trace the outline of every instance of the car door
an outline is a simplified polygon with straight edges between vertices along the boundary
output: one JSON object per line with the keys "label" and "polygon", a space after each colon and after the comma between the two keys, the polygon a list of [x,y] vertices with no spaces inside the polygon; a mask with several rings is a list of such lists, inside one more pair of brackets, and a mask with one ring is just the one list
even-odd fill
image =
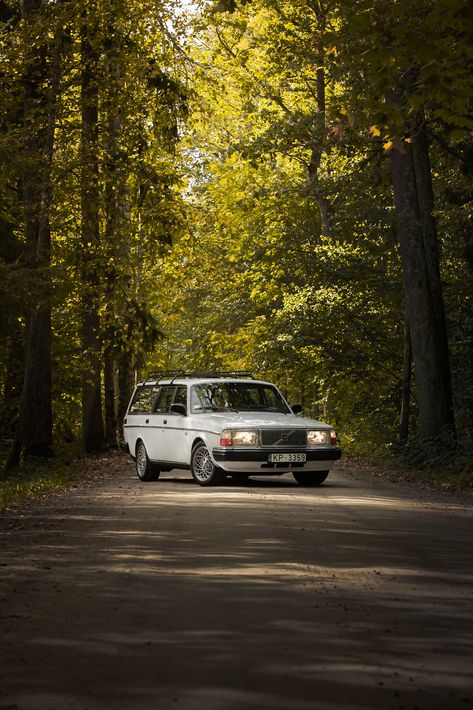
{"label": "car door", "polygon": [[[166,461],[176,464],[176,468],[183,464],[189,464],[189,447],[188,416],[180,413],[170,411],[166,419],[166,430],[163,438]],[[180,404],[185,406],[188,412],[187,397],[187,385],[177,385],[171,405],[172,404]]]}
{"label": "car door", "polygon": [[170,407],[172,403],[176,389],[176,385],[162,385],[156,399],[152,413],[149,415],[147,425],[149,428],[149,432],[147,449],[149,458],[153,461],[162,462],[170,461],[167,455],[168,445],[167,439],[169,434],[168,427],[168,421],[170,417]]}

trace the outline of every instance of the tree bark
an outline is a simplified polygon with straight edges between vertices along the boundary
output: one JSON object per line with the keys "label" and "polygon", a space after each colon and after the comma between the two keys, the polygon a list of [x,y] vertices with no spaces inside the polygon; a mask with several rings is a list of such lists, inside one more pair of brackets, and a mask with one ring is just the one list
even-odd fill
{"label": "tree bark", "polygon": [[[318,46],[317,53],[316,84],[317,122],[317,135],[312,138],[311,154],[308,166],[308,175],[309,193],[315,200],[319,209],[322,236],[330,237],[332,232],[329,211],[329,204],[320,184],[319,173],[322,156],[326,147],[327,132],[326,119],[325,52],[323,46]],[[320,3],[316,12],[320,32],[322,37],[326,27],[326,20],[325,13]],[[320,38],[319,43],[323,43]]]}
{"label": "tree bark", "polygon": [[83,443],[85,451],[99,450],[104,445],[104,430],[102,412],[101,373],[101,341],[99,308],[100,304],[100,266],[98,262],[100,245],[99,203],[98,122],[99,91],[98,86],[98,63],[99,55],[96,45],[97,39],[94,12],[96,8],[92,2],[88,9],[84,10],[82,17],[81,38],[81,116],[82,120],[81,151],[82,168],[81,179],[82,298],[82,326],[81,330],[83,355],[82,404]]}
{"label": "tree bark", "polygon": [[432,182],[428,135],[426,129],[424,112],[420,110],[416,117],[416,124],[413,132],[412,151],[421,224],[429,285],[431,295],[434,323],[434,334],[444,390],[445,404],[447,408],[450,428],[455,432],[454,412],[447,328],[446,324],[442,284],[440,270],[440,263],[437,230],[434,214],[434,198]]}
{"label": "tree bark", "polygon": [[[17,464],[22,451],[25,456],[52,456],[53,437],[52,433],[51,336],[50,211],[52,196],[51,170],[53,158],[57,100],[61,74],[62,28],[56,31],[53,45],[45,43],[30,53],[24,83],[24,146],[26,166],[23,188],[26,252],[27,265],[39,290],[39,298],[28,318],[25,357],[25,373],[20,407],[16,441],[9,462],[10,466]],[[42,6],[41,2],[23,2],[22,9],[27,42],[30,28]]]}
{"label": "tree bark", "polygon": [[436,299],[436,295],[431,286],[429,258],[433,258],[433,252],[427,257],[422,224],[417,180],[421,180],[420,175],[416,177],[414,158],[411,144],[396,140],[391,151],[391,164],[398,237],[400,249],[408,319],[411,337],[417,398],[419,407],[419,420],[421,437],[426,441],[449,435],[454,438],[453,409],[451,399],[451,386],[445,375],[445,352],[448,348],[447,344],[442,342],[437,330],[439,310],[443,309]]}
{"label": "tree bark", "polygon": [[119,437],[122,438],[122,427],[123,421],[134,386],[134,374],[131,368],[129,354],[122,352],[119,357],[118,382],[118,415]]}
{"label": "tree bark", "polygon": [[121,0],[111,0],[108,6],[107,36],[108,40],[105,52],[107,80],[103,100],[106,123],[105,166],[104,174],[105,184],[105,230],[104,249],[107,256],[107,263],[105,267],[105,310],[104,315],[106,339],[105,356],[105,393],[106,435],[107,445],[117,445],[117,403],[116,380],[114,372],[115,356],[121,344],[117,342],[117,310],[116,301],[117,279],[122,278],[119,265],[123,262],[125,235],[123,227],[126,220],[128,204],[126,185],[126,178],[120,144],[124,121],[121,99],[123,79],[122,58],[123,40],[117,24],[117,15],[123,10]]}
{"label": "tree bark", "polygon": [[401,445],[406,445],[408,441],[409,435],[410,404],[411,394],[412,360],[412,350],[410,334],[408,322],[406,316],[404,327],[404,357],[403,368],[402,391],[401,404],[399,437]]}
{"label": "tree bark", "polygon": [[110,348],[106,348],[104,355],[104,384],[105,406],[105,438],[108,447],[117,447],[117,427],[116,404],[115,379],[115,362]]}

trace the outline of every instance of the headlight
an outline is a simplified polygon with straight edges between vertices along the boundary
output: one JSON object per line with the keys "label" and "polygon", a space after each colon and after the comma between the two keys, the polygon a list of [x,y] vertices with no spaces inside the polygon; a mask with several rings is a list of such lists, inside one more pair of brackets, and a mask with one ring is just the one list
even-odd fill
{"label": "headlight", "polygon": [[330,430],[314,430],[312,431],[307,431],[307,444],[310,446],[330,445]]}
{"label": "headlight", "polygon": [[226,430],[221,433],[220,440],[220,446],[257,446],[257,431],[236,431]]}
{"label": "headlight", "polygon": [[233,445],[246,445],[255,446],[257,442],[257,436],[256,431],[234,431],[232,433]]}

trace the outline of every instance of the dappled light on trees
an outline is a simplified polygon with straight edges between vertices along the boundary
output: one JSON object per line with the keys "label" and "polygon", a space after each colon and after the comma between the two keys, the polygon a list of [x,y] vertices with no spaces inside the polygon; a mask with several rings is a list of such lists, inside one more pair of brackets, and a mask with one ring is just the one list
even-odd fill
{"label": "dappled light on trees", "polygon": [[59,442],[81,441],[85,450],[117,445],[122,417],[136,376],[153,367],[247,369],[274,381],[309,413],[331,422],[341,430],[343,446],[357,456],[409,448],[425,457],[472,445],[473,389],[473,247],[471,220],[473,160],[472,11],[467,5],[446,0],[381,4],[368,1],[270,0],[192,3],[107,0],[36,2],[0,2],[1,141],[0,146],[0,316],[1,440],[13,466],[27,455],[50,455]]}

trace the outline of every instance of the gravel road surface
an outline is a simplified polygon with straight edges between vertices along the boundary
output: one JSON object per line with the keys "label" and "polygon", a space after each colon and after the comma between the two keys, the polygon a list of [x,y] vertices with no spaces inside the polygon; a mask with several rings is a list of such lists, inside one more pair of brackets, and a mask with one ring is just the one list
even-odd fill
{"label": "gravel road surface", "polygon": [[123,458],[112,476],[5,515],[0,522],[0,710],[145,710],[252,710],[357,710],[364,708],[423,710],[473,708],[473,520],[471,505],[342,468],[332,473],[320,489],[298,487],[291,477],[252,479],[246,484],[202,489],[184,472],[165,473],[158,482],[142,484]]}

